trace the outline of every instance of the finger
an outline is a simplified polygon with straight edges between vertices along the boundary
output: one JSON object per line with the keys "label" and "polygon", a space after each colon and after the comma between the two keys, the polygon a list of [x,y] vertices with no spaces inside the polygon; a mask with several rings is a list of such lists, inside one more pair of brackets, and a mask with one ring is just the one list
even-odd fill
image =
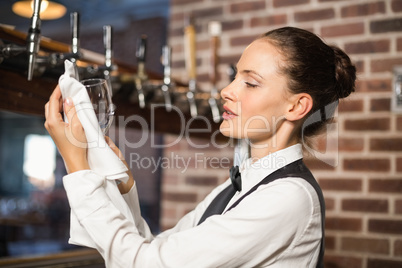
{"label": "finger", "polygon": [[79,119],[78,119],[75,107],[73,102],[71,98],[67,98],[64,102],[64,113],[66,114],[69,125],[72,126],[78,123],[79,123]]}
{"label": "finger", "polygon": [[61,88],[57,85],[50,97],[48,102],[45,107],[45,114],[47,118],[60,115],[61,109],[62,97],[60,89]]}

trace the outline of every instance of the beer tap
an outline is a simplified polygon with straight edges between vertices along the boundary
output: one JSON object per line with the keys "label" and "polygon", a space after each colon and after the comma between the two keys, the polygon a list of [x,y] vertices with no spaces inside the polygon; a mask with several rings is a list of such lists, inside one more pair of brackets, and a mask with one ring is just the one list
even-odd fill
{"label": "beer tap", "polygon": [[73,12],[71,13],[70,14],[70,21],[71,43],[71,48],[69,53],[53,53],[49,56],[48,63],[49,64],[54,67],[55,66],[62,65],[66,59],[68,59],[72,62],[74,63],[76,69],[76,73],[78,76],[78,70],[76,64],[77,60],[81,57],[79,37],[79,24],[80,20],[79,13],[77,12]]}
{"label": "beer tap", "polygon": [[2,43],[0,39],[0,64],[4,58],[9,58],[23,53],[27,51],[27,50],[26,46],[20,46],[15,44],[11,44],[3,45],[3,41]]}
{"label": "beer tap", "polygon": [[162,92],[164,97],[166,111],[170,112],[172,109],[172,104],[169,89],[171,86],[171,49],[169,46],[165,45],[162,49],[162,59],[161,57],[162,64],[164,68],[164,74],[163,83],[161,87]]}
{"label": "beer tap", "polygon": [[[112,88],[111,73],[114,68],[113,64],[112,63],[112,26],[110,25],[106,25],[104,26],[103,27],[103,40],[105,52],[105,65],[103,68],[103,74],[109,86],[108,87],[109,93],[108,95],[110,99],[110,103],[112,103],[112,99],[113,90]],[[114,115],[114,110],[115,106],[111,105],[111,111]]]}
{"label": "beer tap", "polygon": [[217,79],[217,70],[218,60],[217,51],[219,43],[219,37],[221,33],[221,25],[218,21],[213,21],[209,23],[209,33],[211,37],[211,49],[212,47],[211,62],[212,66],[210,74],[211,83],[212,83],[211,95],[208,101],[211,109],[213,119],[216,124],[220,121],[220,112],[218,107],[216,98],[218,94],[217,85],[216,87]]}
{"label": "beer tap", "polygon": [[32,79],[35,66],[36,57],[39,51],[40,47],[40,25],[41,27],[40,12],[41,0],[34,0],[33,5],[33,15],[31,19],[31,23],[30,27],[28,31],[27,40],[28,65],[28,78],[27,76],[28,81],[31,81]]}
{"label": "beer tap", "polygon": [[143,87],[144,83],[148,78],[145,69],[146,46],[147,37],[146,35],[142,35],[137,41],[137,45],[136,56],[138,64],[137,74],[134,77],[136,89],[137,89],[139,104],[140,108],[145,108],[145,98],[144,89]]}
{"label": "beer tap", "polygon": [[79,48],[80,50],[79,33],[79,24],[80,20],[79,13],[77,12],[72,12],[70,15],[70,21],[72,38],[71,51],[72,54],[70,58],[71,58],[73,62],[77,62],[75,61],[80,57],[80,53]]}
{"label": "beer tap", "polygon": [[195,33],[195,28],[192,22],[192,19],[190,18],[187,25],[184,30],[185,40],[184,49],[185,47],[185,61],[186,67],[189,77],[189,90],[187,93],[187,98],[189,103],[190,109],[190,113],[192,117],[196,117],[198,115],[196,103],[195,99],[196,85],[196,56]]}
{"label": "beer tap", "polygon": [[112,70],[112,26],[110,25],[107,25],[103,26],[103,40],[105,52],[105,64],[106,70],[104,71],[108,71],[108,75],[109,75],[111,70]]}

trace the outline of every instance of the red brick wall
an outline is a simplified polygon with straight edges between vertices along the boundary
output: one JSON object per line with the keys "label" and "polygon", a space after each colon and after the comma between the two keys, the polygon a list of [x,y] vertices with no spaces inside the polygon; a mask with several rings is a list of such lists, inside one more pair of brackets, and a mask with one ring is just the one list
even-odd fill
{"label": "red brick wall", "polygon": [[[330,165],[310,157],[307,162],[323,189],[327,204],[326,235],[326,267],[402,267],[402,116],[392,112],[390,106],[392,91],[392,70],[395,65],[402,65],[402,0],[252,0],[171,0],[171,13],[168,42],[173,48],[173,74],[178,80],[187,81],[184,65],[183,42],[184,17],[190,14],[194,15],[197,32],[197,55],[199,88],[208,92],[210,85],[208,81],[209,63],[209,38],[207,30],[208,22],[214,19],[222,22],[223,31],[219,51],[219,88],[223,88],[230,80],[226,74],[229,63],[236,63],[245,46],[258,35],[271,29],[288,25],[308,29],[323,37],[327,42],[338,45],[348,53],[358,68],[358,78],[357,91],[347,100],[340,103],[337,122],[338,149],[326,151]],[[213,187],[227,178],[229,164],[222,165],[220,170],[211,164],[213,158],[232,159],[233,147],[218,149],[211,146],[206,149],[194,149],[188,141],[184,139],[165,151],[165,157],[189,160],[191,164],[185,171],[179,164],[164,170],[162,190],[162,228],[169,228],[184,214],[192,209]],[[325,138],[317,141],[320,149],[324,150]],[[165,143],[174,142],[176,137],[168,136]]]}

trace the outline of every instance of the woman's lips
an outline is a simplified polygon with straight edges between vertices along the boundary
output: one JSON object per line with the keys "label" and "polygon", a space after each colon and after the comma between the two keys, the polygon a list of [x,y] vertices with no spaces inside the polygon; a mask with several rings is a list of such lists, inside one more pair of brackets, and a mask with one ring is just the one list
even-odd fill
{"label": "woman's lips", "polygon": [[236,114],[227,107],[225,106],[223,106],[224,110],[224,112],[222,116],[222,117],[224,120],[228,120],[232,119],[238,115]]}

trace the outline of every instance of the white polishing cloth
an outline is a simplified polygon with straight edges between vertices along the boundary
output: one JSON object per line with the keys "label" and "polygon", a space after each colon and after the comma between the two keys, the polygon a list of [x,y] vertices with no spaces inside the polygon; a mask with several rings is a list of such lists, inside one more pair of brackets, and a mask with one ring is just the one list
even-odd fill
{"label": "white polishing cloth", "polygon": [[[117,179],[126,182],[128,179],[127,168],[107,144],[105,140],[87,92],[84,86],[77,80],[78,78],[74,64],[66,59],[65,64],[65,73],[59,79],[59,84],[63,98],[71,98],[75,107],[79,119],[84,129],[88,144],[88,160],[90,169],[106,178],[104,186],[105,191],[113,203],[122,213],[129,220],[133,222],[133,217],[127,204],[124,200],[117,187],[115,180]],[[71,213],[70,238],[69,243],[89,247],[94,247],[94,243],[85,230],[80,224],[74,213]]]}

